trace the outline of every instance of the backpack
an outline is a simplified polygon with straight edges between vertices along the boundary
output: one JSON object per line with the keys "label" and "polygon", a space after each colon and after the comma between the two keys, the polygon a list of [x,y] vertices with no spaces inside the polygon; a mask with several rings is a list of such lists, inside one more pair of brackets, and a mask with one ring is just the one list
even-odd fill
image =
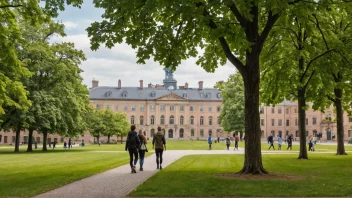
{"label": "backpack", "polygon": [[136,133],[130,132],[128,134],[127,141],[127,145],[129,149],[132,148],[137,148],[137,139],[138,137]]}

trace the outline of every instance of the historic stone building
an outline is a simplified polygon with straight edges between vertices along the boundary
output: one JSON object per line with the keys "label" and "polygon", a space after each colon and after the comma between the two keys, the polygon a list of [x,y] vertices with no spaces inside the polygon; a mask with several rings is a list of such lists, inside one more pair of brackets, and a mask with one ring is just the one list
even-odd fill
{"label": "historic stone building", "polygon": [[105,108],[126,113],[130,123],[136,125],[138,129],[142,129],[145,133],[147,137],[152,137],[156,131],[158,126],[161,126],[165,132],[166,138],[188,138],[200,139],[207,138],[209,133],[214,137],[223,135],[221,130],[219,116],[221,111],[222,99],[220,92],[214,88],[203,88],[203,81],[200,81],[197,88],[190,88],[186,82],[184,86],[177,87],[177,81],[174,79],[172,70],[165,69],[165,78],[162,85],[156,85],[150,84],[145,88],[143,84],[143,80],[140,80],[140,87],[123,87],[120,79],[117,87],[98,86],[98,81],[93,80],[93,86],[90,92],[90,103],[97,109],[103,109]]}
{"label": "historic stone building", "polygon": [[[298,103],[291,101],[285,101],[281,103],[274,106],[260,106],[260,122],[262,133],[263,138],[268,136],[272,134],[276,136],[279,135],[282,137],[293,134],[297,141],[299,139],[298,122]],[[320,111],[316,111],[312,110],[312,103],[307,103],[310,107],[306,112],[306,136],[315,136],[320,133],[322,134],[322,140],[332,140],[335,135],[336,138],[336,116],[334,112],[333,107],[326,109],[324,113]],[[352,118],[348,117],[347,113],[344,113],[344,138],[347,142],[352,136]]]}

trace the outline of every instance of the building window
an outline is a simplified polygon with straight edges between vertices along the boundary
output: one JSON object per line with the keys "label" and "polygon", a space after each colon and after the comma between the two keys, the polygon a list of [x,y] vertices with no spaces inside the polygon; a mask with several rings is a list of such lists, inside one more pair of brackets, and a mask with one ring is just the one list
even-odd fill
{"label": "building window", "polygon": [[289,126],[290,124],[290,120],[287,119],[286,122],[286,126]]}
{"label": "building window", "polygon": [[191,137],[194,137],[194,129],[191,129]]}
{"label": "building window", "polygon": [[160,124],[163,125],[165,124],[165,118],[163,114],[160,118]]}
{"label": "building window", "polygon": [[298,119],[296,117],[295,122],[295,126],[298,126]]}
{"label": "building window", "polygon": [[180,107],[180,111],[184,111],[184,106],[182,104]]}
{"label": "building window", "polygon": [[286,108],[286,114],[289,114],[289,108]]}
{"label": "building window", "polygon": [[132,125],[136,123],[133,121],[135,121],[135,117],[133,116],[131,116],[130,122]]}
{"label": "building window", "polygon": [[8,143],[8,136],[4,136],[4,143]]}
{"label": "building window", "polygon": [[110,105],[106,105],[106,109],[110,109]]}
{"label": "building window", "polygon": [[282,113],[282,109],[280,108],[278,108],[278,114],[281,114]]}
{"label": "building window", "polygon": [[182,116],[180,116],[180,125],[183,125],[184,123],[184,117]]}
{"label": "building window", "polygon": [[131,108],[132,111],[136,111],[136,106],[134,105],[132,105]]}
{"label": "building window", "polygon": [[155,106],[153,105],[151,105],[150,108],[151,111],[155,111]]}
{"label": "building window", "polygon": [[200,93],[200,98],[203,98],[204,97],[204,93]]}
{"label": "building window", "polygon": [[160,111],[165,111],[165,106],[163,105],[160,106]]}
{"label": "building window", "polygon": [[219,105],[217,108],[217,112],[221,112],[221,107]]}
{"label": "building window", "polygon": [[260,107],[260,114],[264,114],[264,107]]}
{"label": "building window", "polygon": [[183,93],[183,97],[186,98],[187,98],[187,93]]}
{"label": "building window", "polygon": [[180,132],[180,138],[184,138],[184,129],[182,127],[179,132]]}
{"label": "building window", "polygon": [[204,130],[202,129],[200,129],[200,136],[203,137],[204,137]]}
{"label": "building window", "polygon": [[279,131],[279,136],[282,137],[282,131]]}
{"label": "building window", "polygon": [[210,112],[212,112],[212,107],[210,105],[208,108],[209,113]]}
{"label": "building window", "polygon": [[194,111],[194,106],[190,106],[190,111]]}
{"label": "building window", "polygon": [[204,117],[202,115],[200,118],[200,125],[204,125]]}
{"label": "building window", "polygon": [[217,93],[217,98],[220,98],[221,96],[221,94],[219,93]]}
{"label": "building window", "polygon": [[352,118],[350,116],[349,118],[349,122],[352,122]]}
{"label": "building window", "polygon": [[156,95],[156,94],[153,90],[150,95],[152,96],[150,97],[155,97]]}
{"label": "building window", "polygon": [[297,113],[297,108],[295,108],[294,111],[294,113]]}
{"label": "building window", "polygon": [[174,124],[174,116],[172,114],[169,119],[169,124]]}
{"label": "building window", "polygon": [[308,124],[308,118],[306,118],[305,123],[307,126]]}
{"label": "building window", "polygon": [[264,126],[264,119],[261,119],[261,126]]}
{"label": "building window", "polygon": [[272,129],[271,134],[274,138],[275,136],[275,131],[273,130]]}
{"label": "building window", "polygon": [[118,111],[118,105],[115,105],[115,111]]}
{"label": "building window", "polygon": [[312,119],[312,124],[315,125],[316,125],[316,118],[314,116]]}
{"label": "building window", "polygon": [[194,125],[194,116],[191,116],[190,119],[190,124],[193,125]]}
{"label": "building window", "polygon": [[204,109],[203,106],[200,106],[200,112],[203,112]]}
{"label": "building window", "polygon": [[221,120],[219,115],[217,118],[217,123],[220,124],[221,124]]}
{"label": "building window", "polygon": [[282,120],[280,118],[278,121],[278,126],[282,126]]}
{"label": "building window", "polygon": [[209,125],[213,125],[212,124],[213,119],[211,115],[208,119],[209,119]]}
{"label": "building window", "polygon": [[170,111],[174,111],[174,106],[170,106]]}
{"label": "building window", "polygon": [[128,108],[125,104],[124,109],[124,111],[127,111]]}
{"label": "building window", "polygon": [[[352,135],[352,130],[348,130],[348,137],[351,137]],[[6,137],[6,136],[5,135],[5,137]]]}
{"label": "building window", "polygon": [[275,120],[273,119],[270,121],[272,122],[272,126],[276,125],[275,124]]}
{"label": "building window", "polygon": [[140,111],[144,111],[145,107],[144,109],[144,105],[140,105]]}
{"label": "building window", "polygon": [[142,116],[140,116],[140,125],[144,125],[144,117]]}
{"label": "building window", "polygon": [[96,109],[100,110],[98,109],[100,109],[100,104],[96,104]]}
{"label": "building window", "polygon": [[275,108],[273,106],[272,108],[271,111],[272,109],[272,114],[276,113],[275,112]]}
{"label": "building window", "polygon": [[152,125],[154,125],[155,121],[155,117],[153,116],[151,116],[150,123]]}

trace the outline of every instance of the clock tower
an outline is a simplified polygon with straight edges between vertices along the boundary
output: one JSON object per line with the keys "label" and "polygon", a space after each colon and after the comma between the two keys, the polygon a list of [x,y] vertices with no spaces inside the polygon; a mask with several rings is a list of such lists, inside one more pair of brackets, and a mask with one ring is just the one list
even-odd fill
{"label": "clock tower", "polygon": [[165,74],[165,79],[163,81],[165,89],[172,90],[177,89],[177,82],[174,78],[173,76],[173,72],[172,70],[168,68],[164,68]]}

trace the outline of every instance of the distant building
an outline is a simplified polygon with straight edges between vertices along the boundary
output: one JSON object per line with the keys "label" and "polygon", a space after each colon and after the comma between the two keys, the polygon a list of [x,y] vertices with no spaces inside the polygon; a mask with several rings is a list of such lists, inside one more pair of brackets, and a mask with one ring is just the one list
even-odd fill
{"label": "distant building", "polygon": [[[276,138],[278,134],[279,135],[284,138],[288,135],[293,135],[297,140],[299,139],[298,118],[298,103],[291,101],[285,101],[281,103],[274,106],[260,106],[260,124],[262,132],[262,137],[265,138],[271,134],[273,134]],[[306,126],[306,136],[316,136],[321,132],[323,140],[332,140],[333,136],[337,137],[336,135],[337,131],[336,124],[336,116],[334,112],[333,107],[326,109],[324,113],[320,111],[315,111],[311,108],[313,103],[307,103],[310,108],[306,112],[306,118],[305,122]],[[345,112],[343,117],[344,123],[344,139],[349,140],[352,136],[352,118],[347,117],[349,116]]]}
{"label": "distant building", "polygon": [[162,85],[156,85],[150,84],[145,88],[141,79],[139,87],[123,87],[119,79],[117,87],[98,86],[98,81],[93,80],[93,86],[90,92],[90,103],[97,109],[109,109],[126,113],[130,124],[135,124],[138,129],[142,129],[147,137],[152,137],[157,130],[158,125],[162,127],[167,138],[195,138],[206,138],[210,134],[214,137],[223,135],[219,117],[221,111],[222,99],[221,95],[218,89],[214,88],[203,88],[203,81],[199,81],[197,88],[190,88],[186,82],[184,86],[177,87],[177,82],[173,76],[173,72],[169,69],[165,69],[165,78]]}

